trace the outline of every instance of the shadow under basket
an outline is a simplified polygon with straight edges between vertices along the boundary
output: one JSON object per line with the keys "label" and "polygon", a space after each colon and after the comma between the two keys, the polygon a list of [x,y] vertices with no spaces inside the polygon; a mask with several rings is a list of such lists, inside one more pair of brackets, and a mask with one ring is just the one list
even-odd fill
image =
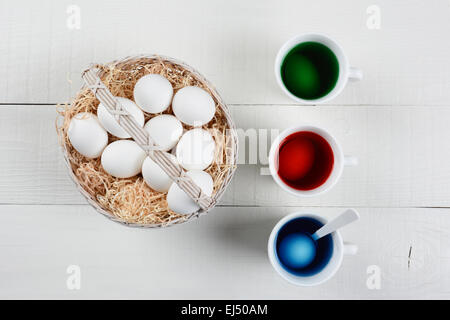
{"label": "shadow under basket", "polygon": [[[72,117],[81,112],[89,112],[96,114],[99,103],[98,96],[86,84],[82,87],[71,103],[57,106],[58,115],[56,125],[60,145],[62,146],[65,162],[69,170],[69,174],[81,193],[96,210],[109,219],[127,226],[148,228],[165,227],[190,221],[212,209],[223,194],[231,180],[236,168],[238,144],[236,130],[228,108],[213,86],[199,73],[191,67],[173,58],[155,55],[129,57],[102,65],[93,65],[89,70],[95,69],[101,81],[113,96],[123,97],[133,100],[133,90],[136,83],[142,76],[149,74],[159,74],[165,77],[172,85],[175,93],[180,89],[186,86],[198,86],[209,92],[215,103],[216,108],[214,118],[202,128],[212,133],[216,144],[215,157],[213,162],[205,171],[211,175],[214,183],[210,203],[207,207],[203,206],[196,212],[188,215],[178,214],[168,208],[166,197],[167,193],[162,193],[152,190],[145,182],[141,174],[131,178],[123,179],[113,177],[103,170],[100,159],[90,159],[83,156],[75,150],[68,139],[67,132]],[[108,144],[119,139],[108,134]],[[171,106],[161,114],[173,114]],[[155,116],[144,112],[146,121]],[[183,124],[184,130],[193,128]]]}

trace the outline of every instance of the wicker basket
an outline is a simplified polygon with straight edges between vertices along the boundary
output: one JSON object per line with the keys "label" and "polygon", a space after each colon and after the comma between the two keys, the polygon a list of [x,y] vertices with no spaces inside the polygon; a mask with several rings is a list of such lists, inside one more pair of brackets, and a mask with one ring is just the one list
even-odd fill
{"label": "wicker basket", "polygon": [[[143,55],[131,57],[101,65],[96,65],[86,71],[92,75],[92,70],[100,70],[97,74],[100,80],[105,74],[105,70],[113,68],[119,68],[128,72],[142,72],[146,66],[156,63],[163,63],[172,67],[188,79],[198,81],[211,95],[216,104],[216,111],[219,107],[225,116],[227,127],[227,131],[231,138],[226,140],[228,145],[223,146],[226,151],[226,161],[231,165],[222,179],[220,185],[215,188],[211,197],[208,197],[207,205],[199,203],[201,197],[194,197],[190,195],[199,205],[201,209],[194,213],[189,215],[185,215],[166,223],[154,224],[146,224],[132,223],[123,220],[101,206],[94,195],[85,190],[78,180],[68,156],[69,148],[66,142],[65,135],[67,134],[58,123],[64,118],[65,114],[61,112],[57,120],[57,129],[63,151],[65,162],[69,170],[69,174],[79,190],[91,205],[99,212],[106,217],[118,223],[132,227],[154,228],[159,227],[165,227],[190,221],[195,218],[207,212],[214,207],[224,192],[230,182],[235,170],[237,159],[238,141],[235,127],[230,114],[229,109],[215,89],[201,74],[191,67],[184,63],[172,58],[156,55]],[[173,179],[181,188],[180,179],[175,176]],[[202,191],[192,181],[188,182],[198,189],[202,195]],[[180,173],[176,174],[185,178],[182,168]],[[88,89],[86,83],[80,91]],[[101,99],[97,94],[95,90],[92,90],[97,98]],[[167,172],[167,168],[160,164],[161,168]],[[142,144],[135,137],[135,141],[142,146]],[[111,95],[108,89],[104,87],[107,93]],[[83,76],[86,82],[85,72]],[[168,175],[172,177],[173,173]]]}

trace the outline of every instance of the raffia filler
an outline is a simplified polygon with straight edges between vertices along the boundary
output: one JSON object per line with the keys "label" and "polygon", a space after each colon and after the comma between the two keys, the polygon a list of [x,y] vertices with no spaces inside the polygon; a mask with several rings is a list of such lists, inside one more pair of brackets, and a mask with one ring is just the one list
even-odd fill
{"label": "raffia filler", "polygon": [[[201,203],[201,197],[191,196],[202,207],[199,211],[190,215],[180,215],[170,210],[167,205],[166,193],[161,193],[153,190],[146,184],[141,175],[126,179],[115,178],[104,171],[101,165],[100,158],[94,159],[88,159],[77,152],[72,146],[68,138],[67,132],[70,121],[74,115],[83,112],[90,112],[96,115],[100,97],[92,87],[83,86],[72,102],[57,107],[58,116],[56,124],[59,140],[70,175],[80,191],[95,208],[100,213],[117,222],[131,226],[142,227],[163,227],[188,221],[208,211],[213,208],[231,180],[236,167],[237,153],[237,140],[236,131],[227,107],[212,85],[196,71],[187,65],[171,58],[153,55],[147,56],[130,57],[103,65],[94,65],[87,72],[92,77],[92,70],[95,70],[107,93],[116,96],[123,97],[133,100],[133,90],[136,83],[142,76],[149,74],[160,74],[170,81],[175,91],[187,86],[199,86],[210,93],[216,103],[216,111],[213,119],[203,127],[213,135],[216,145],[215,160],[206,170],[214,180],[214,187],[212,196]],[[184,172],[179,172],[174,171],[169,174],[180,187],[183,182]],[[199,190],[191,180],[185,188]],[[161,157],[160,150],[153,153],[149,156]],[[144,112],[146,121],[155,116]],[[118,139],[109,134],[109,143]],[[163,114],[173,114],[170,106]],[[184,129],[188,130],[192,128],[184,125]],[[86,72],[83,76],[86,81]],[[135,139],[138,144],[143,144]]]}

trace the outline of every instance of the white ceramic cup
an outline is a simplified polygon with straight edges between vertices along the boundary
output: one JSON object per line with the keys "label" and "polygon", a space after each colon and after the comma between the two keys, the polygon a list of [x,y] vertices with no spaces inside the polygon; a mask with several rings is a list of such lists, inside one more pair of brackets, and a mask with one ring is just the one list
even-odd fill
{"label": "white ceramic cup", "polygon": [[[319,104],[330,100],[337,96],[344,88],[349,80],[361,80],[363,76],[361,69],[350,67],[348,60],[341,47],[332,39],[322,34],[305,34],[296,36],[287,41],[280,49],[276,57],[275,64],[275,76],[278,84],[285,93],[294,100],[300,103],[307,104]],[[339,72],[338,79],[333,89],[326,95],[317,99],[303,99],[296,96],[287,89],[281,78],[281,66],[286,56],[290,50],[299,44],[305,42],[317,42],[324,45],[334,52],[339,64]]]}
{"label": "white ceramic cup", "polygon": [[[358,158],[351,156],[344,156],[342,149],[335,138],[327,131],[319,127],[311,125],[298,125],[287,128],[278,135],[273,142],[269,154],[269,167],[272,177],[279,186],[286,191],[297,196],[304,197],[314,196],[322,193],[333,187],[338,181],[342,174],[344,166],[354,166],[358,164]],[[316,188],[311,190],[298,190],[291,187],[281,180],[277,172],[278,170],[278,150],[280,145],[286,137],[296,132],[300,132],[301,131],[308,131],[313,132],[321,136],[328,142],[332,149],[334,157],[334,162],[332,170],[327,180],[323,184]]]}
{"label": "white ceramic cup", "polygon": [[333,244],[333,253],[327,265],[319,272],[311,276],[300,276],[292,274],[283,268],[277,256],[276,249],[277,236],[281,228],[290,221],[302,217],[307,217],[315,219],[326,225],[327,220],[321,217],[316,215],[297,212],[289,215],[280,220],[273,229],[268,240],[268,256],[273,267],[279,275],[291,283],[300,286],[311,286],[318,285],[330,279],[337,272],[341,265],[344,254],[356,255],[358,248],[356,244],[344,243],[341,235],[339,231],[331,233]]}

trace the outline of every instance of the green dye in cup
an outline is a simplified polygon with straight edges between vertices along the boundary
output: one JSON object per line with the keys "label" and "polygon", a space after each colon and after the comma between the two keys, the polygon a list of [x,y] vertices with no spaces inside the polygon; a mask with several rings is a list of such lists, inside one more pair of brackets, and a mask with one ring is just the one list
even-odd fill
{"label": "green dye in cup", "polygon": [[326,46],[317,42],[304,42],[297,45],[288,52],[283,61],[281,67],[281,78],[285,86],[291,93],[299,98],[306,100],[313,100],[321,98],[330,93],[334,88],[337,82],[339,74],[339,64],[335,54]]}

